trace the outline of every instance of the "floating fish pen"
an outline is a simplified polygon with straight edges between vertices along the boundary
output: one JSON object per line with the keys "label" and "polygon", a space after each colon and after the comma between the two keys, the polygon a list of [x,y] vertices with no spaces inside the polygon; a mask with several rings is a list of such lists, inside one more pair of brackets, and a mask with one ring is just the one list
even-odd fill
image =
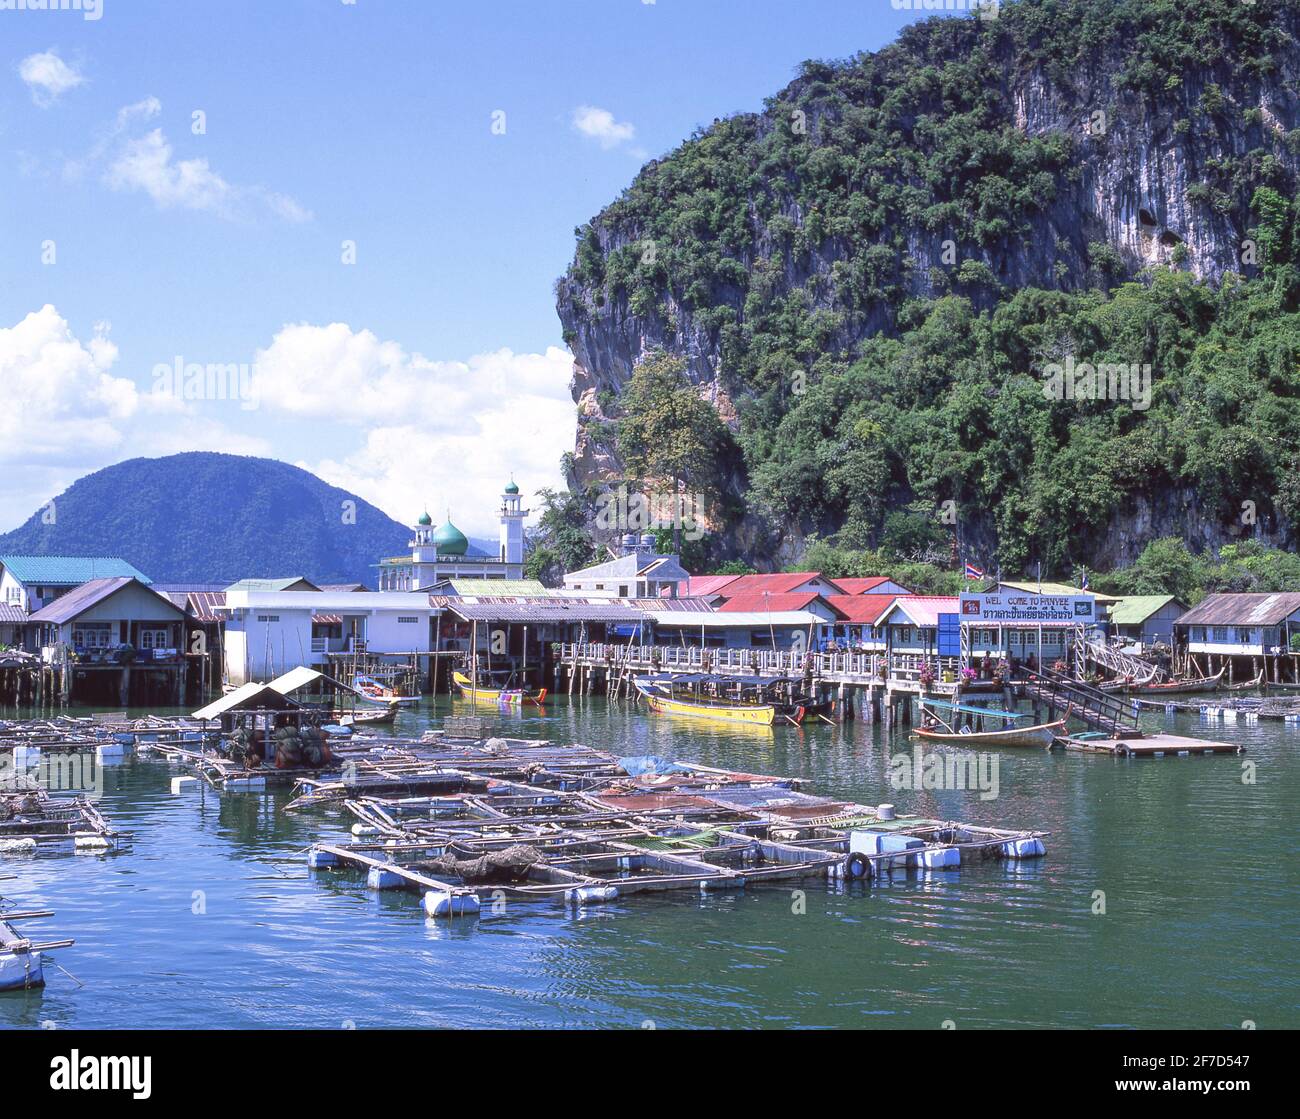
{"label": "floating fish pen", "polygon": [[110,826],[90,799],[84,795],[65,797],[52,796],[41,788],[28,788],[18,791],[0,791],[0,856],[46,852],[93,852],[109,850],[119,846],[124,837]]}
{"label": "floating fish pen", "polygon": [[81,751],[93,751],[99,760],[108,761],[123,758],[131,748],[146,744],[165,746],[169,744],[201,745],[204,736],[200,724],[191,719],[180,717],[146,716],[133,719],[124,713],[108,713],[81,717],[61,716],[44,719],[8,721],[0,720],[0,756],[9,756],[18,767],[37,763],[44,753],[71,753]]}
{"label": "floating fish pen", "polygon": [[18,911],[13,909],[4,897],[0,897],[0,992],[35,989],[45,986],[43,953],[75,944],[73,939],[35,941],[19,932],[13,922],[36,920],[54,916],[53,911],[45,910]]}
{"label": "floating fish pen", "polygon": [[[418,890],[430,917],[479,913],[485,893],[494,902],[510,898],[557,898],[572,904],[607,902],[632,894],[687,889],[708,892],[797,879],[876,879],[898,873],[955,870],[965,862],[987,858],[1018,861],[1044,855],[1043,833],[997,829],[895,814],[891,805],[868,806],[802,792],[792,780],[651,759],[621,759],[576,747],[588,771],[583,788],[560,788],[552,770],[532,770],[525,780],[473,771],[486,763],[481,750],[459,750],[457,768],[440,768],[441,790],[414,795],[385,795],[359,777],[300,790],[299,806],[340,805],[356,819],[351,843],[316,843],[306,857],[312,870],[364,873],[368,888]],[[528,753],[529,744],[506,743],[497,760]],[[554,753],[574,749],[545,744]]]}

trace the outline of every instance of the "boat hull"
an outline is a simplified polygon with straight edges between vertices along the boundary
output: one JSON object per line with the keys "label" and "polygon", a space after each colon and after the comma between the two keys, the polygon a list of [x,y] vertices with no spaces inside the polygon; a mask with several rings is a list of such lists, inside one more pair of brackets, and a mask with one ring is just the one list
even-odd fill
{"label": "boat hull", "polygon": [[544,688],[534,693],[515,689],[494,689],[477,686],[469,678],[458,672],[453,672],[453,682],[463,697],[471,701],[498,704],[543,706],[548,690]]}
{"label": "boat hull", "polygon": [[777,713],[775,706],[761,705],[732,707],[706,704],[699,704],[658,695],[643,693],[652,711],[680,717],[744,723],[752,725],[772,726]]}
{"label": "boat hull", "polygon": [[8,952],[0,953],[0,992],[37,988],[45,986],[41,956],[39,951],[27,953],[16,953]]}
{"label": "boat hull", "polygon": [[1066,725],[1064,719],[1053,723],[1035,726],[965,734],[942,732],[920,729],[914,730],[914,736],[926,741],[947,745],[956,745],[968,748],[983,747],[1049,748],[1057,736],[1062,733]]}

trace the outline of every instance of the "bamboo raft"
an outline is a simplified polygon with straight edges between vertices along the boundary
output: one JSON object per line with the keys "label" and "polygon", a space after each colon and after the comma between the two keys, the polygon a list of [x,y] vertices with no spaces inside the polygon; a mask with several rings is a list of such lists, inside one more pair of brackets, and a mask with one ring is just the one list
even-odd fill
{"label": "bamboo raft", "polygon": [[[493,743],[444,749],[418,773],[399,773],[407,788],[383,789],[373,773],[358,772],[338,781],[303,780],[291,808],[341,808],[355,819],[352,842],[314,844],[306,858],[313,871],[364,872],[368,888],[417,890],[430,917],[457,916],[480,912],[484,893],[495,903],[508,898],[552,898],[579,905],[612,901],[632,894],[688,889],[706,892],[744,888],[747,884],[804,879],[871,879],[898,871],[954,869],[971,858],[1029,859],[1043,855],[1042,833],[989,828],[894,814],[892,805],[868,806],[802,792],[797,780],[652,759],[621,759],[586,747],[494,739]],[[437,788],[411,789],[417,776],[437,783]]]}
{"label": "bamboo raft", "polygon": [[51,851],[64,852],[93,852],[110,850],[120,845],[125,836],[112,828],[87,796],[52,796],[41,788],[29,787],[18,791],[0,791],[0,856]]}

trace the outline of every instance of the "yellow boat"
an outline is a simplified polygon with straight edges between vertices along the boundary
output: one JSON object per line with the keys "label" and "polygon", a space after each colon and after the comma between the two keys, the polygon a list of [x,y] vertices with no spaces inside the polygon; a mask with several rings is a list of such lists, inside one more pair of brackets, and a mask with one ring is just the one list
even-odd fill
{"label": "yellow boat", "polygon": [[654,712],[686,717],[747,723],[757,725],[772,726],[777,711],[772,705],[750,706],[729,706],[695,703],[661,697],[647,697],[647,703]]}
{"label": "yellow boat", "polygon": [[501,689],[476,686],[469,677],[458,671],[453,671],[452,679],[463,697],[472,701],[494,703],[543,705],[547,694],[547,689]]}
{"label": "yellow boat", "polygon": [[[705,697],[685,699],[666,694],[652,683],[634,680],[638,691],[653,712],[691,718],[747,723],[753,725],[772,726],[778,716],[778,706],[768,703],[734,703],[724,700]],[[798,708],[791,714],[783,717],[796,723],[802,718],[803,708]]]}

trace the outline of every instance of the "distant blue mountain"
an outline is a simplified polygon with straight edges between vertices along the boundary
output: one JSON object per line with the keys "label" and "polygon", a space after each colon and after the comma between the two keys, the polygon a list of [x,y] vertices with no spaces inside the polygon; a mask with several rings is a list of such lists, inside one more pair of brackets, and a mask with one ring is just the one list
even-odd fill
{"label": "distant blue mountain", "polygon": [[[380,557],[407,552],[410,530],[366,501],[293,465],[262,458],[194,452],[160,458],[128,460],[83,477],[54,500],[54,523],[47,525],[41,509],[20,527],[0,537],[0,554],[112,555],[126,559],[157,582],[232,582],[239,578],[302,575],[316,582],[360,582],[377,587],[375,564]],[[496,543],[487,541],[488,550],[495,555]],[[354,524],[344,516],[354,508]]]}

